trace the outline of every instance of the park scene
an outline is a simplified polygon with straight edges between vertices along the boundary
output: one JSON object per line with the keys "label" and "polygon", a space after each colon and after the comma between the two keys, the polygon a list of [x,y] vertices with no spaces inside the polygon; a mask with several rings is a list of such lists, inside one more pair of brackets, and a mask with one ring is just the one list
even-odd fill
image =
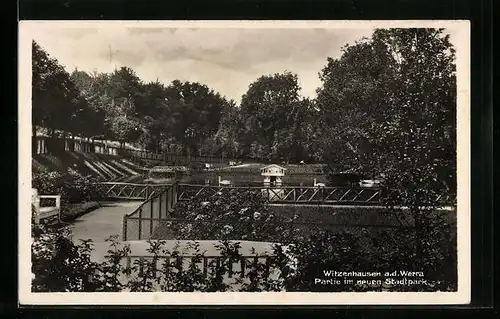
{"label": "park scene", "polygon": [[[132,39],[143,39],[152,46],[141,55],[132,49],[133,43],[116,44],[118,39],[95,43],[100,58],[91,69],[61,62],[44,37],[32,41],[32,193],[31,246],[32,292],[140,292],[163,291],[203,292],[320,291],[457,291],[456,73],[455,49],[446,29],[369,29],[366,35],[349,35],[350,30],[236,29],[128,29],[124,31]],[[155,59],[154,52],[163,60],[209,61],[231,71],[202,82],[195,74],[207,72],[184,64],[152,80],[141,70]],[[282,61],[283,69],[276,72],[264,62],[266,52]],[[238,80],[236,74],[248,66],[257,74],[248,81]],[[71,35],[77,45],[84,37],[100,37],[87,30],[79,36]],[[294,68],[312,73],[315,83],[296,72]],[[243,83],[241,91],[221,90],[239,82]],[[317,70],[308,64],[314,55],[320,62]],[[208,44],[215,35],[223,38],[212,47]],[[235,44],[226,56],[224,48],[233,40]],[[335,42],[323,51],[318,43]],[[333,279],[325,271],[343,272]],[[144,61],[136,71],[133,59]],[[170,51],[176,40],[184,45]],[[111,69],[97,66],[108,61]],[[278,41],[280,46],[265,46]]]}

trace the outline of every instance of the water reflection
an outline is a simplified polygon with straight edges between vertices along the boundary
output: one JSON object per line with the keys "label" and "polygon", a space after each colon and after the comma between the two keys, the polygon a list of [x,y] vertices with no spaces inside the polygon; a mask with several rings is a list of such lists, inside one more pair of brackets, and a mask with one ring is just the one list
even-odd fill
{"label": "water reflection", "polygon": [[[179,174],[174,176],[172,175],[164,175],[156,174],[148,176],[137,176],[130,182],[139,183],[151,183],[164,184],[173,183],[178,180],[180,183],[202,185],[206,185],[219,186],[219,175],[222,182],[223,181],[229,181],[229,185],[234,186],[262,186],[264,178],[259,174],[216,172],[218,173],[209,172],[205,173],[200,173],[189,175],[185,175]],[[316,174],[292,174],[283,176],[282,186],[290,185],[313,186],[315,178],[317,182],[327,183],[325,176]]]}

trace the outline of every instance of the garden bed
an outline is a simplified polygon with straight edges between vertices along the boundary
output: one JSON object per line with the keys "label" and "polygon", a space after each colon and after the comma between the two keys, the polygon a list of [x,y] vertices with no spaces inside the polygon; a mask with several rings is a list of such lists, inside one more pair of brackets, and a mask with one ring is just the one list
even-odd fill
{"label": "garden bed", "polygon": [[65,222],[69,222],[74,220],[79,217],[91,212],[92,211],[100,207],[100,203],[93,201],[89,202],[69,204],[61,213],[61,220]]}

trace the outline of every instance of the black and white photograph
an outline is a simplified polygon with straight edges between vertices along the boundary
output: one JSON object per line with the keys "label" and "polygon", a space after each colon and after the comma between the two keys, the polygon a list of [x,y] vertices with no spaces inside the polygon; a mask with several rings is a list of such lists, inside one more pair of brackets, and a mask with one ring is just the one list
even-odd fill
{"label": "black and white photograph", "polygon": [[469,25],[468,21],[21,21],[19,28],[19,299],[21,304],[348,304],[456,304],[470,302]]}

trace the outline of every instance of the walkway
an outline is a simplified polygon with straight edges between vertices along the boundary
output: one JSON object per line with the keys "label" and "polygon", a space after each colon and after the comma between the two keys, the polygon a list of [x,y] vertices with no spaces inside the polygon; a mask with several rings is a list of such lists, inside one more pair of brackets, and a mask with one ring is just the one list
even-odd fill
{"label": "walkway", "polygon": [[123,222],[123,216],[134,211],[142,202],[140,201],[130,201],[128,202],[103,202],[101,207],[93,211],[78,218],[72,222],[72,230],[73,238],[76,242],[80,239],[92,239],[95,243],[100,242],[104,242],[106,238],[112,235],[119,235],[121,241]]}
{"label": "walkway", "polygon": [[[78,244],[80,239],[92,239],[94,246],[92,257],[94,261],[100,262],[104,261],[104,257],[110,246],[105,240],[112,235],[118,235],[120,242],[122,237],[123,216],[135,210],[142,202],[140,201],[129,201],[127,202],[103,202],[101,207],[76,219],[71,225],[74,242]],[[242,247],[240,252],[247,255],[252,255],[251,248],[254,247],[258,253],[262,254],[272,250],[272,243],[240,241]],[[136,255],[144,256],[148,255],[147,250],[149,244],[145,241],[129,241],[131,251],[131,255]],[[180,251],[187,255],[193,254],[193,250],[187,245],[193,241],[182,240],[178,241],[174,240],[170,240],[165,243],[165,248],[172,249],[178,244]],[[217,241],[208,241],[200,241],[200,250],[208,255],[219,255],[214,245]]]}

